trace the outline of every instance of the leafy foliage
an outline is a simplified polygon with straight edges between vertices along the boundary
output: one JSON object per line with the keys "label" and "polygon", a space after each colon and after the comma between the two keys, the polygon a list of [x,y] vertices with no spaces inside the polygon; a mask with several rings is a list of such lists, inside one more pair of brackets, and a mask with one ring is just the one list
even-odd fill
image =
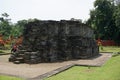
{"label": "leafy foliage", "polygon": [[120,40],[119,38],[120,34],[120,30],[119,26],[120,28],[120,22],[119,24],[120,20],[120,6],[115,4],[114,1],[115,0],[96,0],[94,3],[94,9],[90,11],[90,17],[87,22],[88,25],[90,26],[94,29],[95,29],[96,34],[95,37],[96,39],[99,38],[107,40],[113,40],[118,41]]}
{"label": "leafy foliage", "polygon": [[115,36],[116,34],[115,38],[117,42],[120,42],[120,4],[118,4],[115,9],[114,16],[115,20],[116,28]]}
{"label": "leafy foliage", "polygon": [[13,26],[11,31],[11,35],[14,35],[12,36],[17,37],[23,34],[24,25],[27,23],[27,20],[21,20],[19,21],[15,24]]}
{"label": "leafy foliage", "polygon": [[27,23],[27,20],[21,20],[14,24],[11,23],[11,19],[7,18],[10,16],[6,13],[2,13],[4,14],[1,14],[0,21],[0,34],[4,36],[5,39],[9,38],[11,36],[17,37],[23,34],[24,25]]}
{"label": "leafy foliage", "polygon": [[9,36],[12,29],[12,26],[10,24],[10,19],[8,17],[10,16],[6,13],[3,13],[1,18],[0,19],[0,34],[4,35],[5,37],[5,38]]}

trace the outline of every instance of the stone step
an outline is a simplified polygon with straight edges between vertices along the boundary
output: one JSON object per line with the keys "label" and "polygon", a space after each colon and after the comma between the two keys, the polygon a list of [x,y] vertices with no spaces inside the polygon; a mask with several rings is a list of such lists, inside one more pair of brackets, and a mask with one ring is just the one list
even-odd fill
{"label": "stone step", "polygon": [[20,61],[17,60],[13,62],[16,64],[20,64]]}

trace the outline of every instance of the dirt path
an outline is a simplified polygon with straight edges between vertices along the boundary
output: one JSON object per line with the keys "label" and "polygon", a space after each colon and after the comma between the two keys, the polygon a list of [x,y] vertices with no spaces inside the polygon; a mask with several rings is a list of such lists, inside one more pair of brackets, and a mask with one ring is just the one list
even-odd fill
{"label": "dirt path", "polygon": [[73,64],[82,65],[87,65],[100,66],[104,64],[106,60],[108,60],[111,56],[111,54],[107,53],[103,54],[101,54],[101,56],[91,59],[83,59],[85,60],[79,59],[81,60],[68,61],[53,63],[43,63],[31,65],[27,64],[14,64],[10,62],[8,62],[8,59],[10,55],[3,55],[1,56],[0,54],[0,74],[10,75],[20,77],[27,79],[30,78],[34,78],[49,72],[57,69],[64,66]]}

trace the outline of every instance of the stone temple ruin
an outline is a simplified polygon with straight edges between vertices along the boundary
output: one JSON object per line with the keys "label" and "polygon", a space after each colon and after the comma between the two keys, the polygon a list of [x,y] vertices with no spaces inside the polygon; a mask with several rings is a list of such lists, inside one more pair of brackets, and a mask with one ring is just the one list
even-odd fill
{"label": "stone temple ruin", "polygon": [[29,22],[25,27],[23,37],[23,42],[21,46],[19,46],[19,50],[15,53],[10,55],[9,61],[16,63],[25,63],[32,64],[44,62],[54,62],[67,60],[76,59],[84,59],[88,58],[93,57],[99,54],[99,50],[95,40],[93,39],[94,31],[89,27],[84,24],[83,24],[78,21],[68,21],[64,20],[58,21],[41,21],[37,20],[33,22]]}

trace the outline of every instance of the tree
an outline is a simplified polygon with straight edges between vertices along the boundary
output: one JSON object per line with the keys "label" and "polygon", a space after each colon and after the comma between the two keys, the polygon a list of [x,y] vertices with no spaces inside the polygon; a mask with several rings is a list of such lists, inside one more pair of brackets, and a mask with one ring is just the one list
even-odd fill
{"label": "tree", "polygon": [[25,20],[21,20],[19,21],[15,24],[14,25],[12,28],[11,32],[11,36],[12,35],[15,37],[17,37],[23,34],[23,31],[25,24],[29,21]]}
{"label": "tree", "polygon": [[94,3],[94,7],[96,8],[90,11],[90,18],[87,23],[88,24],[93,27],[96,31],[96,38],[107,39],[112,39],[113,37],[113,32],[115,31],[114,28],[115,30],[114,26],[115,28],[114,24],[115,24],[113,20],[114,20],[113,17],[114,9],[114,5],[113,1],[109,0],[96,0]]}
{"label": "tree", "polygon": [[23,35],[23,32],[25,24],[29,22],[33,22],[34,20],[38,20],[36,19],[29,19],[27,20],[21,20],[17,21],[17,23],[12,25],[11,35],[15,37],[19,37],[19,36]]}
{"label": "tree", "polygon": [[10,24],[10,20],[12,19],[7,18],[10,16],[6,13],[3,13],[0,18],[0,34],[4,35],[4,39],[5,38],[9,37],[12,27]]}
{"label": "tree", "polygon": [[115,22],[116,27],[115,38],[117,42],[120,42],[120,4],[116,5],[116,6],[114,14]]}

